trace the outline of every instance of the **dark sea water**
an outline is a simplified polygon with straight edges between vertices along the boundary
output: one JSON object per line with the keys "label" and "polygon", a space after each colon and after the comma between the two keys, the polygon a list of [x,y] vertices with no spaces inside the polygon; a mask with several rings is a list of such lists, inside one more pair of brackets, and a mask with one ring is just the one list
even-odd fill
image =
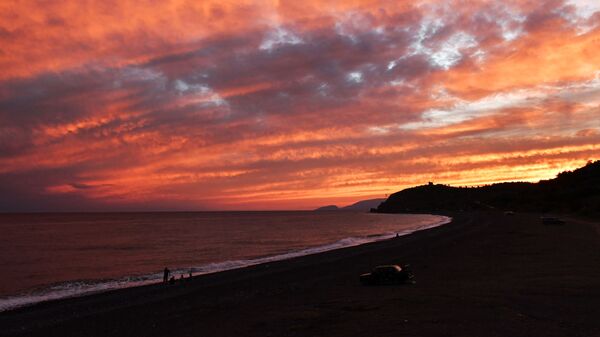
{"label": "dark sea water", "polygon": [[209,273],[366,243],[393,237],[397,233],[402,235],[448,222],[448,218],[430,215],[401,215],[348,212],[323,212],[296,211],[288,212],[102,213],[38,214],[0,214],[0,269],[2,273],[0,284],[0,311],[41,301],[162,281],[162,269],[167,265],[177,277],[192,270],[195,275]]}

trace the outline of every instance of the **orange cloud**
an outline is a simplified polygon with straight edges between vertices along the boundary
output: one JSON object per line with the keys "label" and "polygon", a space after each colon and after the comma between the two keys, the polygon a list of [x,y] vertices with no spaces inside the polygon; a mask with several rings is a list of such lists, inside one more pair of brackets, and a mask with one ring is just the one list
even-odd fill
{"label": "orange cloud", "polygon": [[431,181],[467,186],[501,181],[546,179],[562,170],[575,168],[600,154],[600,62],[598,12],[574,2],[554,1],[543,4],[519,1],[495,2],[477,1],[466,7],[440,1],[396,3],[358,0],[331,3],[320,1],[222,1],[104,2],[39,4],[33,1],[0,4],[0,206],[0,210],[101,209],[268,209],[311,208],[330,203],[345,204],[363,198],[380,197],[406,187]]}

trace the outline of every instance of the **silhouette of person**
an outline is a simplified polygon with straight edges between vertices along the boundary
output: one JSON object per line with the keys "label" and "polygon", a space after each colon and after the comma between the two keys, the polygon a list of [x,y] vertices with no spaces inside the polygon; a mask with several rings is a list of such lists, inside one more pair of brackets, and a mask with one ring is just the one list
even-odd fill
{"label": "silhouette of person", "polygon": [[192,276],[192,269],[190,269],[189,272],[189,278],[193,277]]}
{"label": "silhouette of person", "polygon": [[166,267],[165,268],[163,274],[163,283],[167,283],[169,279],[170,270]]}
{"label": "silhouette of person", "polygon": [[176,280],[175,281],[175,276],[172,276],[169,280],[169,284],[174,284]]}

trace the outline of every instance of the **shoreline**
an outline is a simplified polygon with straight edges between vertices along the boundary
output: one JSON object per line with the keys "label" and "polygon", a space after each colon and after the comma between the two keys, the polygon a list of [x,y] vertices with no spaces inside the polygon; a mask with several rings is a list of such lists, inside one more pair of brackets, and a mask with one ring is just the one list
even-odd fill
{"label": "shoreline", "polygon": [[[398,238],[212,274],[197,276],[187,282],[170,286],[154,285],[123,289],[88,296],[41,303],[28,307],[0,313],[1,336],[83,335],[88,336],[161,336],[173,334],[180,336],[208,335],[213,336],[339,336],[388,335],[438,336],[443,335],[479,336],[526,336],[540,334],[551,336],[577,335],[600,336],[595,317],[600,317],[600,258],[598,225],[570,221],[564,226],[542,226],[538,214],[519,214],[510,218],[497,213],[471,212],[453,215],[452,223]],[[376,265],[410,263],[417,281],[415,285],[379,287],[361,287],[357,276]]]}
{"label": "shoreline", "polygon": [[[43,286],[39,286],[37,290],[6,296],[0,299],[0,314],[6,312],[29,307],[46,302],[58,301],[66,299],[90,296],[117,290],[161,284],[162,278],[162,272],[139,275],[126,275],[116,279],[104,280],[79,280],[69,281]],[[180,274],[185,273],[190,269],[194,270],[193,275],[194,277],[249,267],[262,264],[293,259],[299,257],[323,253],[339,249],[347,248],[394,238],[396,234],[403,236],[444,225],[452,221],[452,218],[444,215],[424,214],[440,218],[438,221],[412,229],[404,230],[395,233],[382,233],[370,235],[363,237],[346,237],[334,242],[279,254],[246,259],[215,262],[204,265],[174,270],[171,272]],[[80,289],[68,289],[69,285],[74,285],[81,287]],[[48,289],[57,289],[52,292]]]}

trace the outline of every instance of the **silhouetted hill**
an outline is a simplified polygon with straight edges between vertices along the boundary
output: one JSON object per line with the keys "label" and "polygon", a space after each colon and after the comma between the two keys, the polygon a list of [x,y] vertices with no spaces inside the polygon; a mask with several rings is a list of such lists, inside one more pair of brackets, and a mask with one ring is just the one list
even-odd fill
{"label": "silhouetted hill", "polygon": [[600,214],[600,161],[590,162],[585,166],[575,170],[559,173],[556,178],[549,180],[543,180],[537,183],[515,182],[493,184],[480,187],[453,187],[446,185],[434,184],[424,185],[406,189],[393,194],[377,208],[377,212],[390,213],[473,210],[474,209],[493,209],[523,211],[556,212],[575,212],[589,214]]}
{"label": "silhouetted hill", "polygon": [[314,210],[317,211],[332,211],[339,210],[339,208],[335,205],[328,205],[326,206],[320,207]]}
{"label": "silhouetted hill", "polygon": [[382,198],[378,198],[376,199],[371,199],[359,201],[350,205],[340,208],[343,210],[368,211],[372,208],[377,208],[380,204],[386,200],[386,199]]}
{"label": "silhouetted hill", "polygon": [[341,207],[334,205],[329,205],[317,208],[315,211],[333,211],[337,210],[344,211],[363,211],[367,212],[374,208],[378,207],[382,202],[387,199],[381,198],[376,199],[371,199],[363,200],[359,201],[347,206]]}

